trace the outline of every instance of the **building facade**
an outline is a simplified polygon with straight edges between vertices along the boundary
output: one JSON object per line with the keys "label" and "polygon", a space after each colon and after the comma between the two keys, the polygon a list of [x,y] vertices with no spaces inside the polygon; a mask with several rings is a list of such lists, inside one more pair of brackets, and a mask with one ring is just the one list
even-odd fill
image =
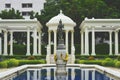
{"label": "building facade", "polygon": [[0,11],[5,10],[5,9],[8,10],[14,8],[15,10],[19,10],[23,16],[25,18],[29,18],[30,17],[30,13],[31,11],[38,12],[40,15],[41,13],[41,11],[44,7],[44,2],[45,4],[46,0],[0,0]]}

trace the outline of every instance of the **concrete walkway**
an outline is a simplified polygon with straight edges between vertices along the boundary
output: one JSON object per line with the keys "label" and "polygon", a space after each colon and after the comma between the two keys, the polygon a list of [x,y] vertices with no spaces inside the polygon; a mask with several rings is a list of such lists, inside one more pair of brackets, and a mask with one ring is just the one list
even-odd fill
{"label": "concrete walkway", "polygon": [[10,69],[13,69],[11,68],[2,68],[4,69],[0,69],[0,72],[2,72],[6,71]]}

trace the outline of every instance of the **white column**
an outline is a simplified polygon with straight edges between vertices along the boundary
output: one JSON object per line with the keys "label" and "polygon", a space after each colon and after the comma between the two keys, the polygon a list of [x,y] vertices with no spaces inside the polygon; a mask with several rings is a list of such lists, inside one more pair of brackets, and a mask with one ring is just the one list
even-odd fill
{"label": "white column", "polygon": [[27,80],[30,80],[30,73],[28,69],[27,72]]}
{"label": "white column", "polygon": [[50,52],[49,52],[51,56],[51,31],[48,32],[49,38],[48,42],[49,41],[48,45],[49,43],[49,46]]}
{"label": "white column", "polygon": [[74,69],[75,71],[74,67],[72,70],[71,68],[71,79],[74,80],[75,78],[75,73]]}
{"label": "white column", "polygon": [[27,31],[27,51],[26,55],[31,55],[30,52],[30,28],[28,26]]}
{"label": "white column", "polygon": [[54,80],[57,80],[56,75],[56,69],[54,67]]}
{"label": "white column", "polygon": [[116,31],[115,34],[115,55],[118,55],[118,31]]}
{"label": "white column", "polygon": [[39,32],[38,35],[39,35],[38,42],[38,55],[41,55],[41,32]]}
{"label": "white column", "polygon": [[66,68],[66,72],[67,72],[66,76],[66,80],[68,80],[69,73],[68,72],[69,68]]}
{"label": "white column", "polygon": [[7,48],[8,50],[7,45],[7,31],[4,31],[4,54],[2,55],[8,55],[8,53]]}
{"label": "white column", "polygon": [[[0,36],[0,55],[2,55],[2,38],[1,37],[3,36]],[[2,32],[2,30],[0,30],[0,35]]]}
{"label": "white column", "polygon": [[81,55],[85,54],[84,53],[83,50],[84,52],[84,47],[83,36],[83,34],[85,33],[81,32]]}
{"label": "white column", "polygon": [[92,51],[91,55],[96,55],[95,52],[95,32],[93,27],[92,30]]}
{"label": "white column", "polygon": [[47,79],[49,76],[49,80],[51,80],[51,73],[50,68],[47,68]]}
{"label": "white column", "polygon": [[37,29],[35,28],[33,32],[34,36],[33,37],[33,55],[37,55]]}
{"label": "white column", "polygon": [[10,35],[10,55],[13,55],[13,32],[11,30]]}
{"label": "white column", "polygon": [[[71,53],[74,47],[74,31],[71,31]],[[73,52],[72,54],[74,54]]]}
{"label": "white column", "polygon": [[37,70],[34,70],[33,76],[33,80],[37,80]]}
{"label": "white column", "polygon": [[81,69],[81,80],[84,80],[84,71],[85,70]]}
{"label": "white column", "polygon": [[57,35],[56,30],[54,30],[54,55],[56,52],[57,44],[56,40],[57,41],[56,35],[56,33]]}
{"label": "white column", "polygon": [[109,55],[112,55],[112,32],[110,30],[109,35]]}
{"label": "white column", "polygon": [[41,80],[41,70],[42,69],[38,70],[38,80]]}
{"label": "white column", "polygon": [[89,71],[87,70],[85,70],[85,80],[89,80]]}
{"label": "white column", "polygon": [[65,45],[66,43],[66,53],[70,53],[68,51],[68,33],[67,29],[65,33],[66,34],[66,38],[65,41],[66,39]]}
{"label": "white column", "polygon": [[95,70],[93,70],[92,73],[92,80],[95,80]]}
{"label": "white column", "polygon": [[88,30],[86,26],[85,33],[85,55],[89,55],[89,46],[88,43],[89,45],[88,38]]}

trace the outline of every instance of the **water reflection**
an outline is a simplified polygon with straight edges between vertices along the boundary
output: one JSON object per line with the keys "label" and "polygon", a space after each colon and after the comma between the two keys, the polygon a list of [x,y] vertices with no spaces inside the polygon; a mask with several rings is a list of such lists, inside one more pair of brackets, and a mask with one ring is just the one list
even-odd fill
{"label": "water reflection", "polygon": [[14,80],[115,80],[111,77],[109,77],[104,74],[102,74],[98,72],[93,69],[86,69],[72,68],[66,68],[66,70],[67,74],[59,74],[57,73],[56,75],[56,68],[45,68],[41,69],[29,69],[24,73],[15,78],[11,79]]}

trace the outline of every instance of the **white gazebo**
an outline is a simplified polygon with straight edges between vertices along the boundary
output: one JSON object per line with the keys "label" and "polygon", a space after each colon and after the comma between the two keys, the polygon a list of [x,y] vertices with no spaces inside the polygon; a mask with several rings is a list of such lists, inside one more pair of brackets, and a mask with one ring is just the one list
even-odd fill
{"label": "white gazebo", "polygon": [[[2,33],[3,31],[4,37],[3,45],[4,43],[3,48],[2,50],[2,39],[0,36],[0,55],[8,55],[8,51],[7,44],[8,46],[8,41],[7,36],[9,31],[10,35],[10,51],[9,55],[13,55],[14,54],[13,51],[13,33],[16,32],[26,32],[27,34],[27,46],[26,55],[41,55],[41,30],[42,26],[37,19],[0,19],[0,33]],[[33,32],[33,52],[30,52],[30,32]],[[2,52],[3,49],[3,54]]]}
{"label": "white gazebo", "polygon": [[80,34],[81,32],[81,55],[88,55],[90,54],[89,49],[89,32],[93,33],[92,34],[92,50],[91,55],[96,55],[95,50],[95,32],[108,32],[109,34],[109,55],[113,55],[112,50],[112,33],[114,33],[115,37],[114,36],[115,41],[114,39],[115,43],[115,55],[119,55],[118,40],[119,42],[118,37],[118,33],[120,29],[120,19],[96,19],[92,18],[92,19],[85,18],[85,20],[81,23],[80,27],[81,31]]}
{"label": "white gazebo", "polygon": [[56,53],[57,43],[57,29],[60,19],[64,25],[65,36],[65,40],[66,52],[67,53],[69,54],[68,50],[69,52],[68,48],[69,44],[68,43],[68,33],[71,32],[71,56],[75,57],[74,56],[75,51],[74,44],[74,28],[76,25],[76,24],[72,19],[67,16],[65,16],[62,12],[61,10],[60,13],[56,16],[50,19],[46,24],[48,28],[48,38],[49,36],[48,40],[47,53],[47,58],[46,56],[47,63],[51,63],[50,60],[50,58],[53,62],[53,59],[51,59],[51,32],[55,33],[54,34],[54,44],[53,42],[54,48],[54,53]]}

